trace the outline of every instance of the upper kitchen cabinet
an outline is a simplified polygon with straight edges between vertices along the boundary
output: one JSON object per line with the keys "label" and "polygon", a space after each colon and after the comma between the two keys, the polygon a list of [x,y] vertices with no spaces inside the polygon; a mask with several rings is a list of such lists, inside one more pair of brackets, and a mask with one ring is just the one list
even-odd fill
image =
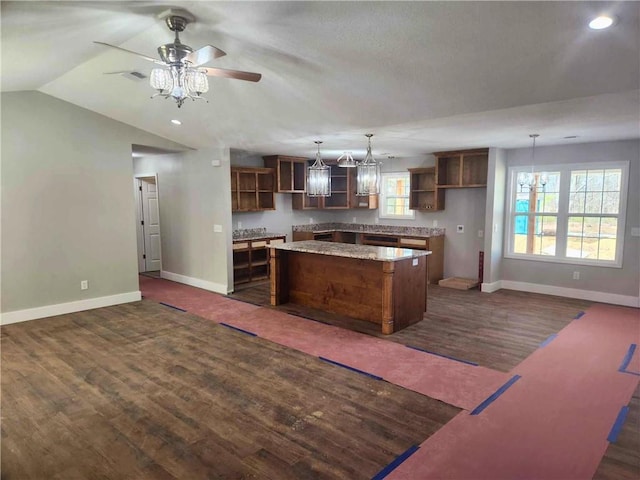
{"label": "upper kitchen cabinet", "polygon": [[352,175],[348,174],[351,169],[338,166],[336,163],[330,166],[331,172],[331,196],[323,197],[323,208],[328,209],[346,209],[350,208],[350,193],[352,186]]}
{"label": "upper kitchen cabinet", "polygon": [[238,212],[271,210],[275,210],[275,171],[271,168],[231,167],[231,180],[232,212]]}
{"label": "upper kitchen cabinet", "polygon": [[457,188],[480,187],[486,187],[487,183],[488,161],[488,149],[476,149],[472,150],[468,150],[444,152],[437,152],[433,154],[436,158],[436,180],[437,188]]}
{"label": "upper kitchen cabinet", "polygon": [[429,211],[436,211],[444,209],[445,203],[444,190],[438,190],[436,183],[436,171],[435,167],[429,167],[425,168],[415,168],[409,169],[410,179],[410,204],[409,208],[412,210]]}
{"label": "upper kitchen cabinet", "polygon": [[263,157],[265,167],[273,168],[275,172],[275,191],[281,193],[305,193],[307,159],[303,157],[297,157],[277,155]]}

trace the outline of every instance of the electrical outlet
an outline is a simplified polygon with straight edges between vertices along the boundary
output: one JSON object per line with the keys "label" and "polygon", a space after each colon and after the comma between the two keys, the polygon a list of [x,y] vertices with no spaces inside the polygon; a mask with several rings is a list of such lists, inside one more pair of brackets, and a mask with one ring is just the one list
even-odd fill
{"label": "electrical outlet", "polygon": [[355,215],[352,219],[352,223],[357,223],[357,218]]}
{"label": "electrical outlet", "polygon": [[221,233],[222,231],[222,225],[216,224],[214,224],[214,232],[217,233]]}
{"label": "electrical outlet", "polygon": [[238,229],[242,229],[242,222],[240,221],[237,222],[237,227]]}
{"label": "electrical outlet", "polygon": [[438,226],[438,222],[437,220],[433,220],[433,227],[437,227]]}
{"label": "electrical outlet", "polygon": [[82,280],[80,286],[81,290],[87,290],[89,288],[88,285],[88,280]]}
{"label": "electrical outlet", "polygon": [[309,217],[309,224],[313,224],[314,223],[313,221],[313,217]]}
{"label": "electrical outlet", "polygon": [[580,272],[578,271],[574,271],[573,274],[573,279],[575,280],[579,280],[580,278]]}
{"label": "electrical outlet", "polygon": [[479,238],[483,238],[484,234],[483,230],[478,230],[478,236]]}
{"label": "electrical outlet", "polygon": [[457,233],[464,233],[464,225],[457,225],[457,230],[456,228]]}

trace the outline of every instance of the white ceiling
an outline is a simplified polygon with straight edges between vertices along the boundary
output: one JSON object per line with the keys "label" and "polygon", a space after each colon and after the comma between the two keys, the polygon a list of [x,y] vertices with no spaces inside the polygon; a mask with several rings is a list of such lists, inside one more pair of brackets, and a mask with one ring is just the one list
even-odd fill
{"label": "white ceiling", "polygon": [[[349,150],[362,159],[366,144],[364,133],[373,132],[373,154],[406,158],[421,157],[433,151],[490,146],[508,148],[530,146],[529,133],[540,133],[537,146],[640,138],[640,2],[613,2],[191,2],[2,2],[2,91],[35,89],[194,148],[224,146],[266,154],[314,155],[316,139],[323,140],[323,157],[330,158]],[[92,43],[99,40],[157,58],[157,46],[172,41],[173,35],[156,15],[171,7],[187,8],[197,19],[180,37],[195,49],[210,43],[228,53],[207,65],[263,73],[259,84],[216,77],[210,80],[209,102],[188,102],[179,110],[171,100],[149,99],[154,92],[145,80],[137,81],[118,75],[103,75],[110,70],[135,70],[148,74],[153,64],[135,56]],[[614,28],[595,32],[586,27],[589,19],[603,11],[618,17]],[[179,128],[169,123],[174,117],[184,122]]]}

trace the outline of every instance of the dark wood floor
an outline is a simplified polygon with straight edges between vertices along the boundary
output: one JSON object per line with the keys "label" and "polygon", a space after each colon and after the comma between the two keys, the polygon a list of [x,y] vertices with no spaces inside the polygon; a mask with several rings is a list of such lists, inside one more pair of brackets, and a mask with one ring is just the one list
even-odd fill
{"label": "dark wood floor", "polygon": [[458,413],[459,409],[408,390],[320,361],[316,358],[258,338],[250,337],[201,318],[145,301],[1,327],[2,417],[1,471],[3,480],[48,479],[237,479],[260,478],[285,479],[369,479],[412,445],[422,442]]}
{"label": "dark wood floor", "polygon": [[[379,325],[342,316],[330,314],[300,305],[286,304],[274,308],[279,310],[383,338],[392,341],[413,346],[437,353],[472,362],[497,370],[508,372],[535,351],[543,341],[566,326],[578,313],[585,310],[592,302],[567,298],[505,290],[501,290],[492,294],[483,293],[478,290],[458,290],[429,285],[428,308],[422,321],[391,335],[382,335]],[[229,296],[233,298],[262,306],[269,306],[269,282],[261,282],[250,288],[242,288]]]}
{"label": "dark wood floor", "polygon": [[[392,335],[382,335],[376,325],[291,304],[274,307],[280,310],[384,338],[388,340],[419,347],[436,353],[475,362],[483,366],[503,371],[509,371],[530,355],[546,339],[566,326],[578,313],[587,309],[593,303],[588,301],[506,290],[488,294],[475,290],[462,291],[436,286],[429,286],[428,310],[422,321]],[[640,480],[640,386],[636,391],[629,405],[629,413],[616,443],[610,444],[594,478],[605,480]],[[269,305],[269,283],[260,283],[239,290],[230,296],[237,299],[260,305]]]}

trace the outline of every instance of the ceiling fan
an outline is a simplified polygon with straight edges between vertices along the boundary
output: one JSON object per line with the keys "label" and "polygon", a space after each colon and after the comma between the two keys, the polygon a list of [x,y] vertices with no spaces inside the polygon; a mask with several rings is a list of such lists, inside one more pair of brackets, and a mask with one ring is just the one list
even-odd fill
{"label": "ceiling fan", "polygon": [[[180,108],[187,98],[194,100],[203,98],[202,94],[209,90],[207,75],[257,82],[261,79],[261,74],[257,73],[201,66],[212,60],[224,56],[225,52],[211,45],[207,45],[195,50],[180,41],[179,34],[196,19],[189,13],[185,11],[170,10],[161,16],[165,21],[169,29],[175,33],[175,41],[158,47],[159,59],[151,57],[116,46],[96,41],[95,43],[117,49],[140,57],[161,66],[152,69],[150,76],[150,85],[158,91],[152,98],[158,96],[174,99]],[[132,73],[130,72],[109,72],[113,73]]]}

